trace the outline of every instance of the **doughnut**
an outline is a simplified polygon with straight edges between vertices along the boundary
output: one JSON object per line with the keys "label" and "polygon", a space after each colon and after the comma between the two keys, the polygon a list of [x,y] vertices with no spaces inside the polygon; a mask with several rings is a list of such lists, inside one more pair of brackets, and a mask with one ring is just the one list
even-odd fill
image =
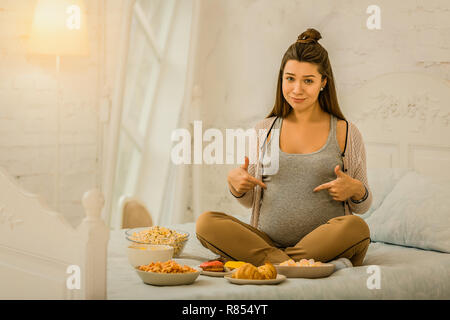
{"label": "doughnut", "polygon": [[224,270],[224,264],[220,261],[214,260],[216,261],[211,261],[203,262],[200,266],[204,271],[219,272],[223,272]]}

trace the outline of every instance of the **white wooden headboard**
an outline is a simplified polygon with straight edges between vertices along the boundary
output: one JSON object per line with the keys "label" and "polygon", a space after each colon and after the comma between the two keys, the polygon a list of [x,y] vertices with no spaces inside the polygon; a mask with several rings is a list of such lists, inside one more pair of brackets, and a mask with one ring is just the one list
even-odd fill
{"label": "white wooden headboard", "polygon": [[370,81],[347,98],[341,99],[341,108],[348,120],[354,122],[362,134],[366,148],[367,160],[367,168],[408,168],[425,175],[446,178],[450,178],[450,123],[450,86],[443,80],[425,74],[409,73],[393,73],[380,76]]}
{"label": "white wooden headboard", "polygon": [[[75,230],[65,219],[62,214],[52,211],[39,196],[24,191],[4,169],[0,168],[0,299],[106,299],[106,264],[107,244],[109,237],[109,230],[101,218],[101,212],[104,201],[103,196],[97,189],[86,192],[82,200],[87,215]],[[76,267],[69,268],[69,266],[79,266],[80,289],[76,287]]]}

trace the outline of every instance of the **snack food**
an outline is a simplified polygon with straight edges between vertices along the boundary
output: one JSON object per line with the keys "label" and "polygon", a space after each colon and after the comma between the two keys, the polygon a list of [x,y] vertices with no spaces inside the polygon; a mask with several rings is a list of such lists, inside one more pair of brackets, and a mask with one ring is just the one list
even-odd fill
{"label": "snack food", "polygon": [[275,279],[277,276],[277,271],[275,267],[269,262],[267,262],[262,266],[258,267],[258,269],[259,273],[263,275],[265,279]]}
{"label": "snack food", "polygon": [[228,270],[233,270],[238,268],[245,264],[247,262],[239,261],[227,261],[224,266],[224,267],[230,269]]}
{"label": "snack food", "polygon": [[237,269],[235,273],[232,276],[232,278],[239,279],[262,280],[275,279],[277,276],[277,272],[274,266],[270,262],[266,262],[264,266],[256,267],[250,263],[246,263]]}
{"label": "snack food", "polygon": [[224,265],[221,261],[215,260],[214,261],[210,261],[204,262],[201,264],[200,265],[200,269],[201,267],[204,271],[219,272],[223,272],[224,270]]}
{"label": "snack food", "polygon": [[241,279],[263,280],[263,275],[260,274],[257,268],[253,265],[249,263],[245,263],[245,264],[238,268],[234,274],[233,272],[232,278]]}
{"label": "snack food", "polygon": [[127,248],[142,250],[156,251],[167,250],[163,245],[159,246],[158,245],[145,247],[146,246],[141,246],[131,245]]}
{"label": "snack food", "polygon": [[301,259],[300,261],[296,262],[292,259],[290,259],[280,263],[280,266],[295,266],[310,267],[314,267],[321,266],[322,264],[322,262],[318,261],[314,261],[314,259]]}
{"label": "snack food", "polygon": [[128,236],[128,240],[134,241],[138,243],[151,244],[157,244],[170,245],[174,247],[174,256],[177,256],[181,251],[188,237],[188,233],[180,233],[174,230],[159,226],[153,226],[149,228],[138,232],[134,232]]}
{"label": "snack food", "polygon": [[165,262],[153,262],[147,265],[141,265],[137,267],[139,270],[148,272],[165,273],[182,273],[197,272],[197,270],[186,265],[182,266],[172,260],[169,260]]}

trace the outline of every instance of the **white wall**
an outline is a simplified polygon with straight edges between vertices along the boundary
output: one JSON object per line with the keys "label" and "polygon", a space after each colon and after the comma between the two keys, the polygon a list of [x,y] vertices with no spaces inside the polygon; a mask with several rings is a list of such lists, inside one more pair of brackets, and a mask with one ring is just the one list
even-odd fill
{"label": "white wall", "polygon": [[[321,32],[323,39],[319,41],[328,51],[332,65],[339,97],[345,97],[368,80],[385,73],[410,71],[427,73],[450,81],[450,70],[449,39],[450,23],[449,17],[450,3],[446,0],[424,1],[390,1],[386,0],[374,1],[331,0],[311,1],[290,0],[286,1],[260,0],[202,0],[199,42],[197,53],[195,83],[202,91],[200,117],[203,122],[203,132],[209,127],[222,129],[223,134],[225,128],[249,128],[266,116],[273,106],[277,75],[284,52],[296,40],[298,35],[311,26]],[[195,217],[207,210],[238,214],[250,213],[250,209],[246,209],[238,204],[228,192],[226,180],[227,172],[235,166],[225,165],[202,165],[197,185],[194,180],[192,205],[199,198],[201,203],[193,208]],[[366,29],[367,6],[377,4],[381,9],[381,30],[370,30]]]}
{"label": "white wall", "polygon": [[[30,34],[35,0],[0,0],[0,165],[16,178],[25,189],[43,195],[49,206],[64,213],[72,224],[77,224],[84,214],[81,204],[81,197],[86,190],[99,186],[100,181],[101,135],[101,126],[98,119],[98,106],[99,82],[102,53],[100,31],[99,1],[86,1],[88,15],[90,47],[90,57],[61,57],[60,82],[60,119],[56,120],[57,108],[56,57],[30,55],[27,51],[27,41]],[[60,200],[56,201],[55,192],[56,136],[57,120],[61,126],[60,191]]]}
{"label": "white wall", "polygon": [[[186,112],[186,118],[194,113],[196,119],[203,121],[203,131],[210,127],[219,128],[249,128],[268,113],[273,105],[277,74],[283,53],[307,27],[317,28],[322,34],[321,44],[328,50],[336,79],[338,96],[343,97],[378,75],[391,72],[410,71],[427,73],[450,81],[449,44],[450,23],[448,17],[450,6],[448,0],[422,1],[362,1],[238,0],[201,0],[197,54],[195,60],[193,83],[202,95],[196,98],[200,109]],[[54,58],[34,56],[27,53],[26,46],[31,26],[34,0],[0,0],[0,166],[5,168],[29,191],[42,194],[51,207],[59,209],[76,225],[83,214],[80,198],[85,190],[100,186],[102,169],[108,159],[103,159],[103,138],[107,133],[99,119],[99,99],[113,93],[117,66],[117,37],[120,33],[123,3],[130,0],[87,0],[91,54],[88,58],[61,58],[61,118],[59,122],[62,128],[61,147],[61,200],[55,203],[54,186],[56,114],[56,74]],[[227,191],[226,174],[234,165],[204,165],[194,172],[188,172],[185,189],[191,196],[185,206],[186,212],[193,209],[194,218],[207,209],[232,213],[249,213],[248,209],[241,207]],[[366,7],[372,4],[380,5],[382,17],[382,29],[377,32],[366,29]],[[149,182],[141,187],[143,197],[157,187]],[[169,142],[171,137],[168,133],[160,138]],[[107,17],[103,16],[101,8],[104,4]],[[147,171],[144,176],[151,178],[151,171]],[[187,119],[182,119],[179,123],[184,126]],[[107,43],[102,49],[102,37]]]}

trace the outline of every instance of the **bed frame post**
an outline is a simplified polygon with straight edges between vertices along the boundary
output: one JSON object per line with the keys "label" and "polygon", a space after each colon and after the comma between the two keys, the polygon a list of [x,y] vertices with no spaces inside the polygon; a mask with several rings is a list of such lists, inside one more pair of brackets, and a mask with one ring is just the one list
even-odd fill
{"label": "bed frame post", "polygon": [[103,194],[96,188],[85,193],[82,199],[82,203],[85,210],[86,216],[82,221],[79,227],[80,236],[84,239],[85,250],[83,250],[84,254],[81,258],[82,263],[81,270],[81,283],[83,295],[82,299],[106,299],[107,269],[107,248],[109,237],[109,229],[101,217],[101,212],[105,202]]}

